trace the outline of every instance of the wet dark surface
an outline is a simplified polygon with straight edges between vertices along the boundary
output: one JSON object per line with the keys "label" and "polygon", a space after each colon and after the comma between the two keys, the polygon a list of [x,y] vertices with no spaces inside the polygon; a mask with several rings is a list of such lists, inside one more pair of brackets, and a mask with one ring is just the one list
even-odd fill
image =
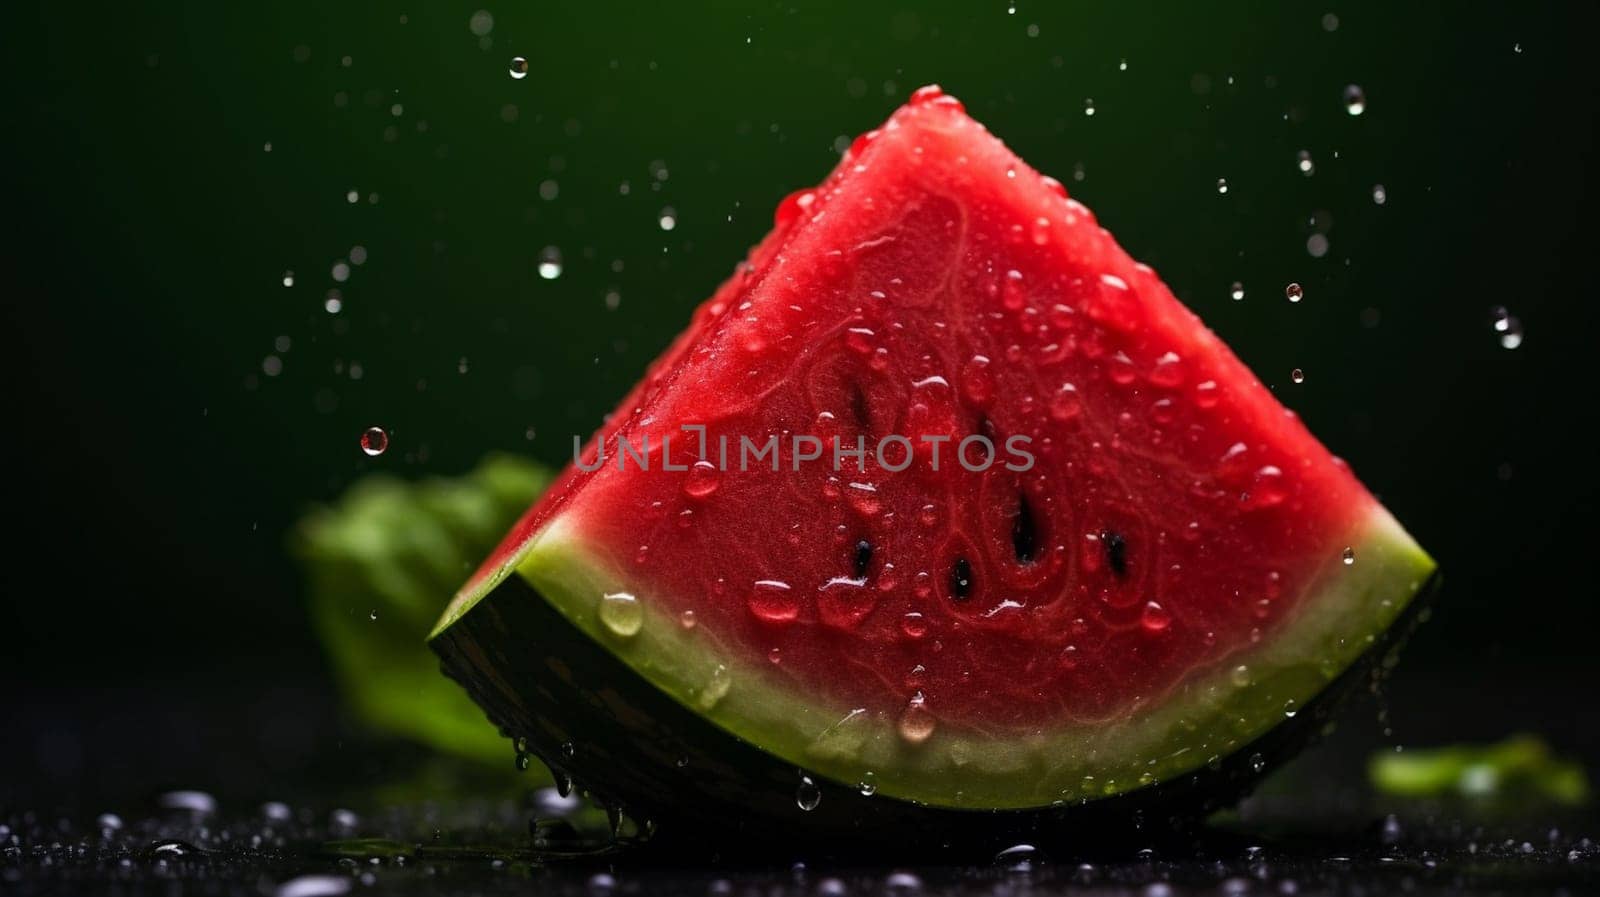
{"label": "wet dark surface", "polygon": [[[284,688],[223,711],[172,699],[161,708],[144,707],[113,691],[69,702],[21,701],[13,714],[36,739],[6,739],[0,797],[0,892],[13,893],[163,893],[307,895],[350,893],[483,893],[752,895],[1127,893],[1156,897],[1166,894],[1584,894],[1600,889],[1600,820],[1592,809],[1529,804],[1435,803],[1384,797],[1373,792],[1361,773],[1369,750],[1386,738],[1370,697],[1348,708],[1339,731],[1278,774],[1239,808],[1182,835],[1151,825],[1123,842],[1061,836],[1007,852],[1005,843],[931,844],[911,830],[901,847],[861,849],[735,842],[712,832],[662,831],[650,844],[614,844],[603,816],[540,786],[538,775],[465,767],[351,733],[326,697]],[[1395,738],[1423,740],[1416,730],[1449,723],[1472,730],[1467,704],[1442,702],[1439,689],[1426,690],[1423,702],[1402,687],[1383,720],[1400,720]],[[1547,712],[1560,696],[1544,694],[1522,701],[1529,713]],[[797,835],[805,815],[795,809]]]}

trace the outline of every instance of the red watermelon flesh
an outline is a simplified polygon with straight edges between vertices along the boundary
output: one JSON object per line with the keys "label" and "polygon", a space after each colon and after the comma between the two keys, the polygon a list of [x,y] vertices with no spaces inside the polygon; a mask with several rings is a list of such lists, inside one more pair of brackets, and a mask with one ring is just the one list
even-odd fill
{"label": "red watermelon flesh", "polygon": [[[1133,261],[1059,183],[1030,169],[937,88],[923,88],[879,130],[862,135],[823,185],[785,200],[771,233],[705,305],[547,495],[535,505],[451,604],[441,631],[512,571],[653,684],[744,740],[808,769],[851,783],[872,772],[881,793],[946,806],[1022,807],[1118,793],[1195,768],[1243,746],[1315,695],[1390,624],[1432,570],[1432,563],[1364,487],[1145,266]],[[797,459],[796,435],[817,437],[822,457]],[[779,470],[747,453],[776,437]],[[834,443],[869,450],[835,465]]]}

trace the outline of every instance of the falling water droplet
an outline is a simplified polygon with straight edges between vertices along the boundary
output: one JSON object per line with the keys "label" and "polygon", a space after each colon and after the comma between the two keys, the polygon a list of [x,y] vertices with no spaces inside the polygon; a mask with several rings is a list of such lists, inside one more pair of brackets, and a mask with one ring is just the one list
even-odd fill
{"label": "falling water droplet", "polygon": [[376,621],[378,618],[378,611],[374,609],[370,611],[368,616],[370,621]]}
{"label": "falling water droplet", "polygon": [[370,457],[375,457],[381,455],[387,450],[389,443],[389,435],[385,430],[379,427],[370,427],[362,433],[360,440],[360,445],[363,452]]}
{"label": "falling water droplet", "polygon": [[521,80],[525,78],[529,71],[529,64],[527,58],[520,56],[512,57],[509,67],[509,73],[511,78],[515,80]]}
{"label": "falling water droplet", "polygon": [[282,285],[287,288],[294,286],[295,280],[295,276],[293,270],[286,270],[282,277]]}
{"label": "falling water droplet", "polygon": [[666,231],[671,231],[676,227],[677,221],[677,213],[673,207],[667,206],[660,211],[658,218],[658,224],[661,230]]}
{"label": "falling water droplet", "polygon": [[642,627],[644,614],[642,605],[635,596],[625,592],[603,594],[598,613],[600,621],[613,633],[624,638],[636,635]]}
{"label": "falling water droplet", "polygon": [[1493,330],[1498,334],[1502,347],[1508,349],[1517,349],[1523,341],[1523,332],[1519,319],[1514,316],[1503,306],[1496,306],[1491,311],[1491,322]]}
{"label": "falling water droplet", "polygon": [[1305,379],[1305,375],[1302,369],[1296,368],[1291,371],[1291,379],[1295,384],[1299,384],[1303,383]]}
{"label": "falling water droplet", "polygon": [[537,269],[541,278],[548,280],[554,280],[562,274],[562,257],[559,248],[552,246],[547,246],[541,251]]}
{"label": "falling water droplet", "polygon": [[1298,303],[1303,299],[1304,295],[1303,287],[1298,282],[1291,282],[1285,289],[1285,297],[1292,303]]}
{"label": "falling water droplet", "polygon": [[1309,176],[1314,173],[1314,162],[1308,150],[1300,150],[1297,154],[1297,167],[1304,175]]}
{"label": "falling water droplet", "polygon": [[1355,561],[1355,552],[1353,547],[1344,547],[1341,558],[1344,565],[1349,566],[1353,565]]}
{"label": "falling water droplet", "polygon": [[1258,773],[1263,771],[1266,766],[1266,762],[1262,755],[1258,753],[1253,753],[1249,759],[1249,763],[1251,770]]}
{"label": "falling water droplet", "polygon": [[1366,106],[1364,90],[1359,85],[1349,84],[1344,88],[1343,97],[1346,110],[1350,116],[1360,116],[1364,111]]}
{"label": "falling water droplet", "polygon": [[1241,281],[1236,281],[1231,285],[1230,292],[1230,297],[1235,301],[1241,301],[1245,296],[1245,291],[1244,286]]}
{"label": "falling water droplet", "polygon": [[1228,181],[1224,178],[1218,178],[1216,182],[1216,187],[1218,194],[1223,195],[1227,194],[1229,190]]}
{"label": "falling water droplet", "polygon": [[1372,189],[1372,198],[1375,204],[1381,206],[1386,204],[1387,197],[1386,188],[1381,184],[1376,184]]}
{"label": "falling water droplet", "polygon": [[1086,98],[1084,102],[1084,115],[1092,117],[1095,113],[1095,104],[1093,98]]}
{"label": "falling water droplet", "polygon": [[814,810],[821,802],[821,793],[819,788],[809,776],[802,774],[796,792],[796,803],[801,810],[808,812]]}

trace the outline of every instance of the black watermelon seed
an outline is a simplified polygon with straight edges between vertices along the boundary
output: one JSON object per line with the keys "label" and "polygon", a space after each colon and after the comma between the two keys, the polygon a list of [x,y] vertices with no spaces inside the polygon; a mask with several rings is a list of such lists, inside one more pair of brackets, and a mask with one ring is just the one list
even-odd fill
{"label": "black watermelon seed", "polygon": [[951,595],[958,600],[964,600],[970,595],[973,584],[973,577],[970,563],[963,557],[958,557],[953,564],[950,577]]}
{"label": "black watermelon seed", "polygon": [[873,551],[873,547],[869,541],[862,539],[857,542],[855,548],[854,562],[855,578],[864,579],[867,575]]}
{"label": "black watermelon seed", "polygon": [[1017,510],[1013,521],[1012,538],[1016,559],[1021,564],[1030,564],[1036,556],[1037,546],[1037,523],[1025,493],[1019,492]]}
{"label": "black watermelon seed", "polygon": [[1126,577],[1127,569],[1126,541],[1122,535],[1105,529],[1101,534],[1101,541],[1106,557],[1107,563],[1115,574],[1120,577]]}

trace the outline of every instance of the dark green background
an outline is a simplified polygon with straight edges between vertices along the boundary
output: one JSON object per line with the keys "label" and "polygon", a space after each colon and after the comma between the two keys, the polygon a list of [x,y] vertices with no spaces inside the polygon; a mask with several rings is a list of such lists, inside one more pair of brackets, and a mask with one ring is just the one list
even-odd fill
{"label": "dark green background", "polygon": [[[1414,642],[1396,688],[1413,696],[1412,730],[1477,737],[1533,727],[1574,749],[1573,708],[1539,699],[1544,681],[1593,681],[1596,323],[1591,277],[1595,98],[1591,13],[1553,3],[1103,4],[1005,2],[668,5],[496,3],[488,48],[468,28],[473,4],[164,4],[144,9],[17,5],[6,13],[4,307],[10,536],[1,604],[8,693],[68,705],[81,690],[118,686],[156,701],[168,691],[296,686],[319,701],[324,674],[283,538],[295,516],[369,471],[458,473],[492,448],[562,461],[768,225],[776,200],[832,167],[838,141],[877,124],[920,83],[939,81],[1033,165],[1064,180],[1136,256],[1150,263],[1391,507],[1446,568],[1448,586],[1436,618]],[[346,285],[341,315],[322,311],[332,264],[359,243],[371,254]],[[1503,303],[1527,326],[1523,348],[1502,350],[1488,320]],[[368,461],[356,439],[372,423],[392,429],[392,451]],[[551,244],[566,258],[559,280],[539,279],[536,256]],[[1347,116],[1340,95],[1350,81],[1367,89],[1367,113]],[[291,338],[280,377],[261,375],[278,336]],[[1427,725],[1429,708],[1477,704],[1479,711]],[[1316,260],[1304,248],[1312,229],[1325,229],[1333,251]],[[506,76],[511,55],[532,61],[525,81]],[[1308,287],[1299,306],[1282,298],[1291,279]],[[1295,170],[1301,148],[1317,160],[1312,178]],[[656,226],[663,206],[679,213],[675,231]],[[1226,297],[1235,278],[1249,291],[1243,303]]]}

